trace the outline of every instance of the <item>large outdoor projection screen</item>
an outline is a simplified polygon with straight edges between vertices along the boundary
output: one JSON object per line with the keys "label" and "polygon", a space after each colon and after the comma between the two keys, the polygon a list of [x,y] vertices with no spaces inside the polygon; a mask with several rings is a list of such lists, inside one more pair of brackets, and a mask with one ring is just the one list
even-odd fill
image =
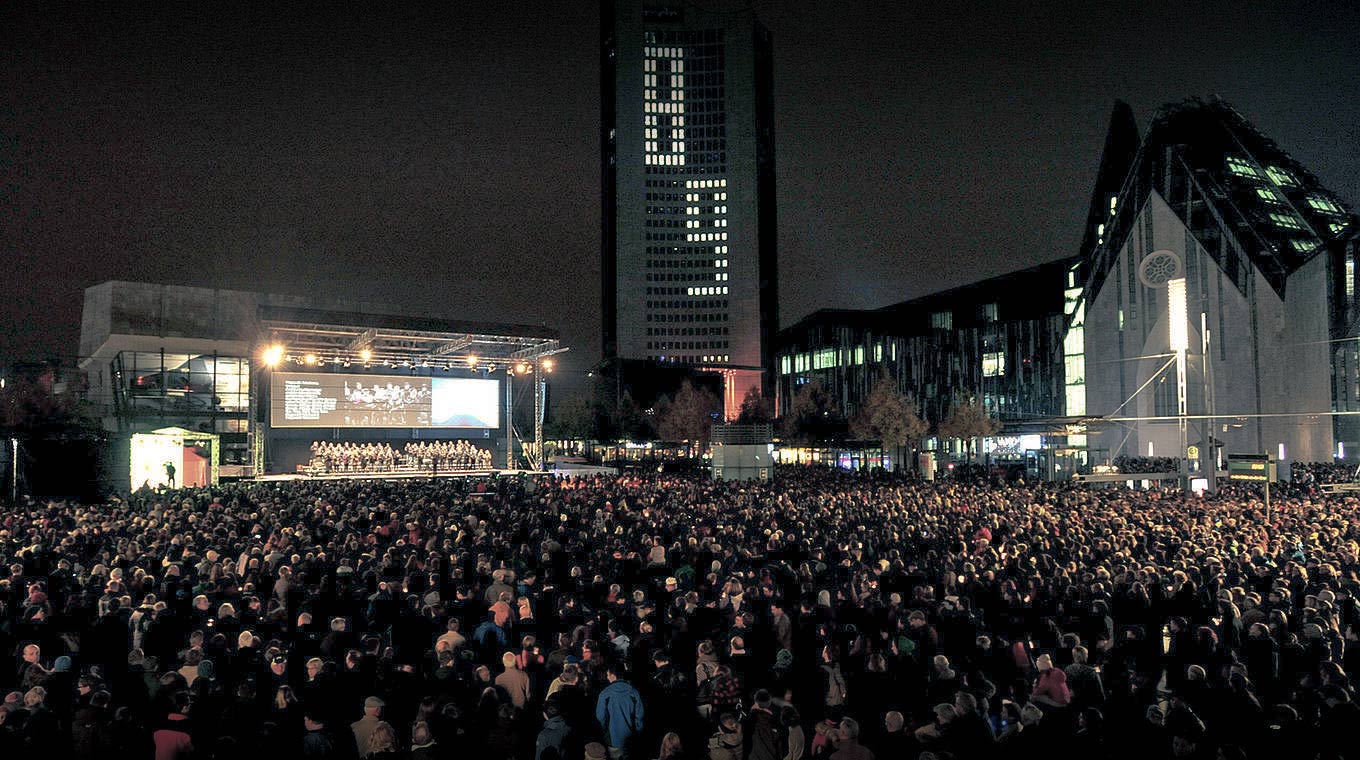
{"label": "large outdoor projection screen", "polygon": [[499,427],[499,381],[479,378],[443,378],[322,373],[294,373],[274,372],[271,386],[271,425],[276,428],[473,428],[490,429]]}

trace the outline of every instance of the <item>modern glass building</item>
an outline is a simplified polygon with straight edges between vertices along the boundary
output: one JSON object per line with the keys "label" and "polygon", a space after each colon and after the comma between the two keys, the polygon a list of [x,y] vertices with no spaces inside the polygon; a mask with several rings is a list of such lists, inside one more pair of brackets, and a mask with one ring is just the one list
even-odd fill
{"label": "modern glass building", "polygon": [[763,386],[768,394],[774,334],[778,324],[777,297],[771,35],[745,5],[619,0],[604,3],[602,40],[603,344],[606,359],[642,360],[722,373],[727,416],[733,416],[749,388]]}
{"label": "modern glass building", "polygon": [[820,310],[781,332],[778,356],[780,409],[786,409],[802,384],[819,381],[847,417],[855,414],[882,372],[895,379],[900,391],[915,399],[923,415],[934,424],[945,418],[956,397],[976,398],[997,419],[1016,422],[1063,416],[1066,399],[1063,338],[1070,306],[1069,290],[1081,277],[1081,260],[1072,257],[874,310]]}

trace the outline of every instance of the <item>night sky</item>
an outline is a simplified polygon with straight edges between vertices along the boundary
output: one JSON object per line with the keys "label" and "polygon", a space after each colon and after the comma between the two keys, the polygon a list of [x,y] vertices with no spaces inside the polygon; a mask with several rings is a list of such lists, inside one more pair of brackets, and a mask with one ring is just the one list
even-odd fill
{"label": "night sky", "polygon": [[[465,3],[429,10],[355,10],[339,5],[257,15],[194,4],[106,3],[90,9],[0,11],[0,362],[76,353],[82,288],[113,278],[359,298],[491,321],[541,323],[561,329],[575,375],[599,359],[599,16],[594,3]],[[874,307],[1075,253],[1113,99],[1130,101],[1144,129],[1157,105],[1187,96],[1220,94],[1354,206],[1360,199],[1360,2],[1193,5],[1181,3],[963,4],[772,2],[755,3],[774,38],[781,307],[784,326],[821,307]]]}

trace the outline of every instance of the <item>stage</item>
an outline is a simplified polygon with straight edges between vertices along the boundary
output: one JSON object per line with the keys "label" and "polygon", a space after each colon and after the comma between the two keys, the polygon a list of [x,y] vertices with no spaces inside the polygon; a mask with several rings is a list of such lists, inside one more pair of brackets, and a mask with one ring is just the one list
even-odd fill
{"label": "stage", "polygon": [[254,479],[259,482],[310,480],[320,481],[333,480],[401,480],[452,479],[529,474],[527,470],[483,469],[432,471],[428,469],[413,469],[402,468],[388,471],[326,472],[305,471],[303,472],[263,475]]}
{"label": "stage", "polygon": [[495,468],[468,470],[450,470],[433,473],[429,470],[404,468],[388,471],[328,473],[311,471],[263,475],[253,479],[257,482],[271,482],[304,480],[323,481],[356,480],[407,480],[461,478],[551,475],[558,477],[583,477],[618,474],[618,469],[611,467],[580,465],[569,465],[564,467],[555,467],[547,471],[537,471],[518,469],[499,469]]}

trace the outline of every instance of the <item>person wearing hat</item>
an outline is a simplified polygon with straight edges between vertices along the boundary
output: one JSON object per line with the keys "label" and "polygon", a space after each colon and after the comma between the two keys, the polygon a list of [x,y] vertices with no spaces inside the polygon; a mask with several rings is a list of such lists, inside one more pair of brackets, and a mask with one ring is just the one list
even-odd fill
{"label": "person wearing hat", "polygon": [[708,746],[710,760],[741,760],[743,756],[744,737],[741,725],[734,713],[726,712],[720,716],[718,730],[710,738]]}
{"label": "person wearing hat", "polygon": [[608,754],[605,746],[598,742],[591,742],[585,745],[584,752],[584,760],[608,760]]}
{"label": "person wearing hat", "polygon": [[752,707],[743,727],[746,760],[781,760],[784,754],[780,752],[779,741],[782,730],[779,719],[775,714],[771,695],[766,689],[759,689],[754,694]]}
{"label": "person wearing hat", "polygon": [[369,756],[370,739],[380,725],[386,725],[381,716],[386,703],[377,696],[370,696],[364,700],[364,716],[350,725],[355,739],[358,756],[362,758]]}

